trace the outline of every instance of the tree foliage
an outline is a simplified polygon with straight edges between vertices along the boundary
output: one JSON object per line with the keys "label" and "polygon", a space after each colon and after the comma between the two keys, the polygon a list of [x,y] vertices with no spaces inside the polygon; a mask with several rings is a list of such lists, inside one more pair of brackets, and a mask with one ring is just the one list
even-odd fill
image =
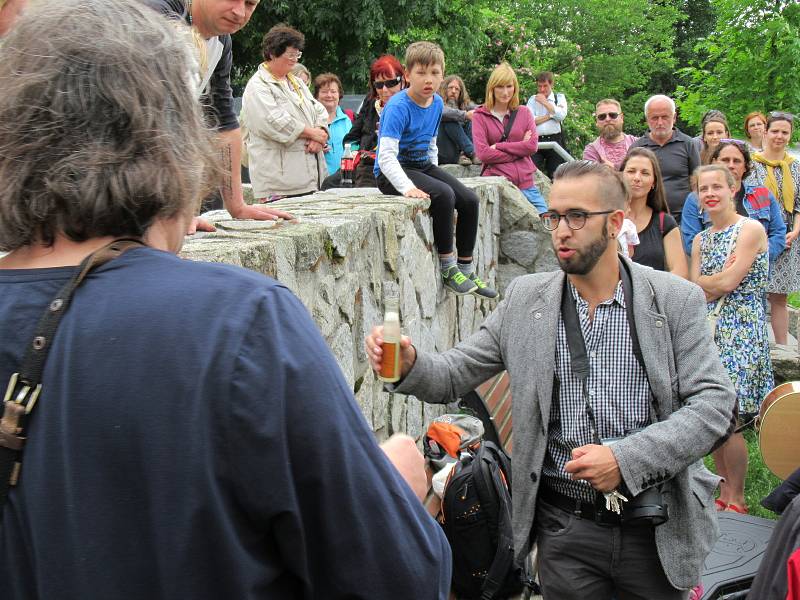
{"label": "tree foliage", "polygon": [[800,103],[800,79],[797,74],[800,51],[800,4],[793,0],[712,0],[718,18],[713,31],[695,45],[696,58],[683,72],[689,81],[678,89],[679,105],[684,117],[698,122],[707,109],[715,108],[724,111],[735,134],[742,135],[743,116],[752,111],[795,110]]}

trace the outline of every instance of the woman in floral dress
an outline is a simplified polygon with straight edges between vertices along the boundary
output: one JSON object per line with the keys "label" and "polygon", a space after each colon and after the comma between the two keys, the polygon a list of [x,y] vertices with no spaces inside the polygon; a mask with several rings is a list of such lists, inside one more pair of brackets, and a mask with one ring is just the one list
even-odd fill
{"label": "woman in floral dress", "polygon": [[[711,227],[696,235],[692,248],[691,278],[706,292],[709,314],[722,302],[714,338],[721,360],[735,387],[739,404],[740,421],[746,421],[757,413],[764,396],[773,386],[773,381],[763,297],[767,285],[769,269],[767,234],[759,222],[737,214],[734,198],[736,183],[730,171],[722,165],[708,165],[696,170],[700,206],[710,217]],[[747,469],[747,449],[742,433],[734,433],[724,445],[713,453],[718,473],[726,479],[721,485],[717,506],[721,510],[748,512],[744,500],[744,481]]]}

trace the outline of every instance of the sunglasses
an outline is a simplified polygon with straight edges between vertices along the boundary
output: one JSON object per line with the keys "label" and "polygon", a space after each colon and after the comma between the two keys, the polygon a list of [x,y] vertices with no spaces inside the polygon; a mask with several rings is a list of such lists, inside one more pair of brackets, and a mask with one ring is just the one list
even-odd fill
{"label": "sunglasses", "polygon": [[400,84],[402,80],[402,76],[398,76],[394,78],[384,81],[377,81],[373,82],[375,89],[379,90],[384,88],[385,86],[391,88],[396,86]]}
{"label": "sunglasses", "polygon": [[595,116],[598,121],[604,121],[607,119],[613,120],[617,119],[621,114],[617,112],[610,112],[597,114]]}
{"label": "sunglasses", "polygon": [[773,118],[786,119],[790,121],[794,120],[795,116],[791,113],[780,111],[773,111],[769,113],[769,116]]}
{"label": "sunglasses", "polygon": [[736,139],[726,138],[722,138],[718,141],[721,143],[731,143],[743,148],[747,147],[744,141]]}

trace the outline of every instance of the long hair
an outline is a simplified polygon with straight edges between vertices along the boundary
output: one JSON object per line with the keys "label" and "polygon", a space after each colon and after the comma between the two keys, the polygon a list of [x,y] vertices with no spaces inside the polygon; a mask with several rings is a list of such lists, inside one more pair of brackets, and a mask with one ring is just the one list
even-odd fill
{"label": "long hair", "polygon": [[486,109],[491,111],[493,109],[495,100],[494,95],[494,88],[503,85],[514,85],[514,93],[509,104],[509,110],[514,110],[520,105],[519,94],[519,86],[517,77],[514,71],[507,62],[503,62],[494,69],[491,74],[487,83],[484,105]]}
{"label": "long hair", "polygon": [[640,157],[648,159],[651,164],[654,176],[654,186],[648,193],[646,203],[654,212],[669,212],[664,186],[663,177],[657,157],[652,151],[646,148],[638,147],[634,147],[629,150],[620,167],[620,171],[623,173],[628,162],[631,158]]}
{"label": "long hair", "polygon": [[34,2],[0,48],[0,185],[0,249],[11,250],[34,243],[51,245],[59,233],[77,242],[104,236],[142,236],[156,218],[169,218],[198,208],[201,201],[220,179],[215,135],[205,126],[201,107],[192,84],[192,47],[167,20],[138,0],[61,0],[57,2]]}
{"label": "long hair", "polygon": [[714,149],[709,147],[705,139],[705,130],[709,123],[717,123],[723,125],[726,137],[730,137],[730,129],[726,118],[720,114],[713,115],[703,120],[701,136],[702,136],[702,142],[703,148],[700,154],[701,164],[706,165],[710,163],[712,154]]}
{"label": "long hair", "polygon": [[439,90],[439,94],[447,103],[447,88],[451,82],[456,81],[458,82],[460,89],[459,94],[456,100],[456,108],[466,111],[471,101],[470,97],[462,79],[457,75],[450,75],[443,80]]}
{"label": "long hair", "polygon": [[743,158],[745,166],[745,170],[741,180],[746,180],[750,173],[752,168],[752,162],[749,150],[746,144],[739,140],[730,140],[728,141],[721,141],[710,156],[710,164],[714,164],[717,160],[723,149],[730,146],[736,148],[741,154]]}

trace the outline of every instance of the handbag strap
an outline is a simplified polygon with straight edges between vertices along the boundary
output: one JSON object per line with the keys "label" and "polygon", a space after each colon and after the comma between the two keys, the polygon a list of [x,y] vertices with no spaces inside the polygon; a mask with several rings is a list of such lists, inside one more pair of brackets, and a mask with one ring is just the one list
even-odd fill
{"label": "handbag strap", "polygon": [[518,108],[513,110],[509,113],[509,117],[507,122],[504,128],[503,134],[498,143],[506,142],[509,136],[518,112]]}
{"label": "handbag strap", "polygon": [[[735,247],[735,245],[744,222],[746,218],[742,218],[735,224],[735,228],[729,240],[726,254],[725,263],[729,259]],[[728,294],[726,294],[719,298],[713,310],[710,314],[711,317],[717,318],[725,304]]]}
{"label": "handbag strap", "polygon": [[92,253],[81,262],[75,273],[50,302],[36,327],[33,339],[27,347],[19,371],[11,376],[4,399],[2,416],[0,420],[0,517],[10,489],[18,482],[24,444],[26,440],[26,428],[30,415],[40,396],[42,387],[41,381],[46,360],[57,328],[72,299],[74,292],[91,271],[112,260],[131,248],[145,246],[140,240],[132,238],[122,238],[113,241]]}

